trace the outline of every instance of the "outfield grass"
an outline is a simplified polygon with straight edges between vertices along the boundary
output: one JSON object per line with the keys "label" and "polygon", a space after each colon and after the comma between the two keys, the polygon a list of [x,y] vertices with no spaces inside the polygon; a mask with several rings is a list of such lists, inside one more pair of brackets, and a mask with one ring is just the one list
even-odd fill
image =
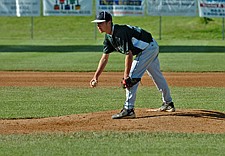
{"label": "outfield grass", "polygon": [[[95,18],[95,9],[94,9],[92,16],[53,16],[27,17],[0,17],[1,28],[0,31],[0,39],[23,40],[27,40],[31,39],[32,35],[34,40],[57,40],[60,42],[63,40],[69,40],[74,42],[74,44],[81,41],[84,43],[88,40],[92,42],[103,38],[103,35],[98,33],[94,24],[90,22]],[[150,16],[147,15],[143,16],[119,16],[113,17],[113,22],[120,24],[127,24],[132,25],[139,26],[151,32],[155,39],[160,38],[167,41],[176,40],[203,40],[218,41],[222,40],[222,18],[211,18],[211,21],[204,22],[204,19],[197,16],[195,17],[165,16],[161,17],[161,33],[160,30],[160,17],[156,16]],[[95,6],[95,1],[93,0],[93,9]]]}
{"label": "outfield grass", "polygon": [[[159,29],[160,21],[159,16],[154,16],[132,17],[124,16],[122,17],[114,17],[114,23],[122,24],[126,24],[138,26],[142,27],[146,30],[151,32],[155,39],[159,39],[171,41],[172,40],[211,40],[222,41],[222,18],[214,18],[207,24],[201,21],[204,18],[196,17],[162,17],[161,37]],[[36,40],[58,40],[58,41],[66,39],[71,40],[75,43],[82,40],[85,44],[86,40],[91,40],[102,39],[104,35],[98,33],[95,27],[95,24],[91,23],[91,22],[95,17],[94,13],[92,16],[82,17],[84,16],[70,17],[56,17],[52,16],[48,17],[34,17],[34,26],[33,39]],[[0,39],[11,39],[20,40],[31,39],[31,17],[0,17],[1,28],[0,33]]]}
{"label": "outfield grass", "polygon": [[[75,72],[88,71],[95,71],[97,67],[100,58],[102,54],[101,52],[62,52],[64,53],[56,52],[2,52],[0,55],[0,70],[3,71],[71,71]],[[159,57],[161,64],[161,71],[186,72],[221,72],[225,71],[224,61],[225,59],[225,53],[218,52],[210,53],[200,53],[196,52],[190,53],[186,52],[184,53],[175,52],[171,53],[160,53]],[[105,71],[123,71],[124,67],[124,55],[114,53],[110,57],[109,63],[107,65]]]}

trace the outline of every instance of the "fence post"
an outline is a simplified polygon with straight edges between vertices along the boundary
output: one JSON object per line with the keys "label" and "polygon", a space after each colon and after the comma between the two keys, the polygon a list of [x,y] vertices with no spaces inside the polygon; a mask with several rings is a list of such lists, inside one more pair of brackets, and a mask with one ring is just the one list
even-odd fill
{"label": "fence post", "polygon": [[33,41],[33,37],[34,25],[34,20],[32,15],[31,20],[31,38]]}
{"label": "fence post", "polygon": [[225,37],[224,34],[225,33],[224,26],[224,18],[223,16],[222,23],[222,37],[223,41]]}
{"label": "fence post", "polygon": [[161,40],[161,35],[162,27],[161,29],[162,25],[162,16],[160,16],[159,23],[159,40]]}

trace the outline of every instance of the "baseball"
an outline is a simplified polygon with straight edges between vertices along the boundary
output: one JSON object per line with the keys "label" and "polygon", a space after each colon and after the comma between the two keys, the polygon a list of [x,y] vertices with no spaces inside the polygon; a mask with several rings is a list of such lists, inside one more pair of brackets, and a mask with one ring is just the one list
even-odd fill
{"label": "baseball", "polygon": [[95,80],[94,79],[91,83],[92,87],[96,87],[97,85],[97,81]]}

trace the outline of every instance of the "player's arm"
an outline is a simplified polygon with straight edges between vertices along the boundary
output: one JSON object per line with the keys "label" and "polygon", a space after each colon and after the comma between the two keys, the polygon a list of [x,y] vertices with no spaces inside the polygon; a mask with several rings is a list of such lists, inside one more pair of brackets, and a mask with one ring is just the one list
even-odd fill
{"label": "player's arm", "polygon": [[91,87],[92,85],[91,86],[92,81],[98,81],[99,76],[100,76],[103,71],[105,67],[108,62],[109,54],[103,54],[100,60],[96,71],[91,81],[90,82]]}
{"label": "player's arm", "polygon": [[124,79],[128,78],[129,76],[130,71],[132,64],[133,59],[133,55],[131,51],[128,51],[130,52],[126,54],[125,59],[125,66],[124,75]]}

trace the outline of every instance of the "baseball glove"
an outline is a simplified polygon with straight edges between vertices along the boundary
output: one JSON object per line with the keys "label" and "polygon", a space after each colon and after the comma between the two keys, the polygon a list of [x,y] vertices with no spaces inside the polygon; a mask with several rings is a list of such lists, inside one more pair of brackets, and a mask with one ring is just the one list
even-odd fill
{"label": "baseball glove", "polygon": [[125,79],[124,78],[122,79],[121,84],[122,88],[125,89],[127,88],[128,89],[132,87],[136,84],[142,79],[140,78],[131,78],[129,77]]}

